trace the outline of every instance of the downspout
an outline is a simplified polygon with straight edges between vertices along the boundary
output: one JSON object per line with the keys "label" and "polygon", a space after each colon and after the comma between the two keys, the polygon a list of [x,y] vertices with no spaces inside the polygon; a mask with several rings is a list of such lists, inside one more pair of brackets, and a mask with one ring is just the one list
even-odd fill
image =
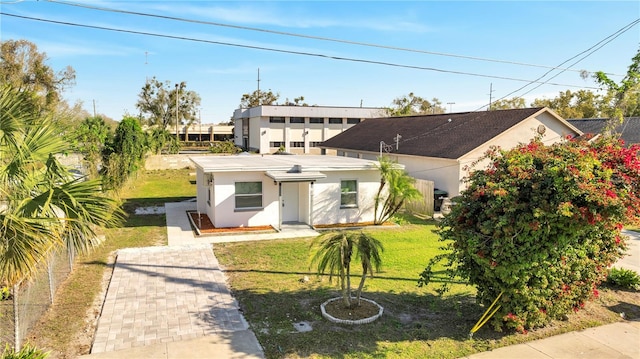
{"label": "downspout", "polygon": [[279,232],[282,230],[282,209],[284,205],[282,198],[282,183],[280,182],[278,182],[279,198],[279,203],[278,210],[279,208],[278,219],[278,228],[277,228]]}
{"label": "downspout", "polygon": [[314,228],[313,220],[314,216],[313,217],[314,201],[314,181],[310,181],[310,190],[309,217],[309,227]]}

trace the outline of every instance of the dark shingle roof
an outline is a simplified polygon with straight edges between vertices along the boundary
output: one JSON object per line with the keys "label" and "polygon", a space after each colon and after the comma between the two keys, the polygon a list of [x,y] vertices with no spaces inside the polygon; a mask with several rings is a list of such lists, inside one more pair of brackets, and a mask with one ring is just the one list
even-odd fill
{"label": "dark shingle roof", "polygon": [[[640,143],[640,117],[629,117],[624,119],[623,123],[615,125],[614,133],[620,134],[620,136],[627,146]],[[588,119],[569,119],[568,122],[576,127],[586,134],[599,134],[604,130],[609,120],[605,118],[590,118]]]}
{"label": "dark shingle roof", "polygon": [[[333,137],[322,143],[320,147],[348,150],[378,152],[380,148],[381,141],[389,145],[394,145],[393,153],[431,157],[456,159],[487,142],[496,136],[543,109],[535,108],[474,112],[368,119]],[[398,134],[402,136],[396,151],[394,138]]]}

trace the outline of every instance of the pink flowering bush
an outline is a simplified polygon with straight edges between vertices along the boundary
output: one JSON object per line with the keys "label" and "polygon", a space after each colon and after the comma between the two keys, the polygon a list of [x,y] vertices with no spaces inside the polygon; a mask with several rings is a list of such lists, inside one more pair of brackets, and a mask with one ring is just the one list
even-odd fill
{"label": "pink flowering bush", "polygon": [[580,310],[588,300],[598,296],[597,286],[606,279],[608,267],[623,255],[626,248],[625,239],[620,233],[625,224],[640,223],[640,146],[627,147],[613,138],[603,138],[590,143],[584,140],[570,140],[547,147],[538,139],[508,151],[493,149],[484,156],[492,164],[486,169],[473,172],[468,179],[468,188],[462,194],[458,203],[440,224],[439,233],[447,249],[446,253],[433,259],[421,275],[420,284],[425,286],[431,278],[433,266],[445,259],[449,277],[462,277],[478,289],[478,302],[488,307],[501,292],[500,308],[490,321],[496,330],[510,328],[521,332],[547,324],[550,320],[561,318],[574,311]]}

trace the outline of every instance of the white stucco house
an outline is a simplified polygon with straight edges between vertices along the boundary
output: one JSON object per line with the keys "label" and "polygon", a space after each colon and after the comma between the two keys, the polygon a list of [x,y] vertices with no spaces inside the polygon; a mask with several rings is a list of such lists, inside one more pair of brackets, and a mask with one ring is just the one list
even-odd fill
{"label": "white stucco house", "polygon": [[271,226],[279,230],[283,222],[305,223],[310,226],[335,224],[372,222],[374,218],[373,200],[377,192],[380,178],[377,161],[343,157],[312,155],[252,155],[246,154],[227,156],[196,156],[190,157],[196,168],[197,210],[201,213],[206,213],[216,228]]}
{"label": "white stucco house", "polygon": [[[544,143],[549,144],[582,135],[581,131],[548,108],[537,108],[470,112],[369,119],[324,142],[319,146],[323,149],[331,150],[340,156],[368,159],[377,159],[381,154],[385,154],[404,166],[409,175],[415,178],[433,181],[436,188],[447,192],[450,198],[457,195],[465,188],[464,179],[472,167],[493,145],[505,149],[512,148],[521,143],[527,143],[536,136],[541,136]],[[478,163],[475,168],[484,168],[486,164]]]}
{"label": "white stucco house", "polygon": [[386,113],[384,108],[350,107],[298,106],[274,105],[263,105],[258,107],[236,109],[233,116],[234,128],[234,141],[237,146],[263,154],[273,153],[282,148],[285,152],[297,154],[320,154],[321,150],[317,146],[322,142],[344,131],[369,118],[382,117]]}

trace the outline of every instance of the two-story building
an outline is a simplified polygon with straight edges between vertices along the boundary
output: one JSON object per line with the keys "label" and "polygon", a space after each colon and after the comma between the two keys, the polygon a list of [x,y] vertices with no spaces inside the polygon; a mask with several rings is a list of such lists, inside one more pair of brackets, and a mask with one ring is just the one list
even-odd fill
{"label": "two-story building", "polygon": [[351,107],[295,106],[271,105],[264,105],[250,108],[243,108],[235,110],[233,117],[234,125],[234,141],[236,145],[261,154],[266,154],[281,151],[297,154],[320,154],[321,150],[317,146],[321,143],[338,134],[367,119],[385,116],[385,109],[381,108]]}

